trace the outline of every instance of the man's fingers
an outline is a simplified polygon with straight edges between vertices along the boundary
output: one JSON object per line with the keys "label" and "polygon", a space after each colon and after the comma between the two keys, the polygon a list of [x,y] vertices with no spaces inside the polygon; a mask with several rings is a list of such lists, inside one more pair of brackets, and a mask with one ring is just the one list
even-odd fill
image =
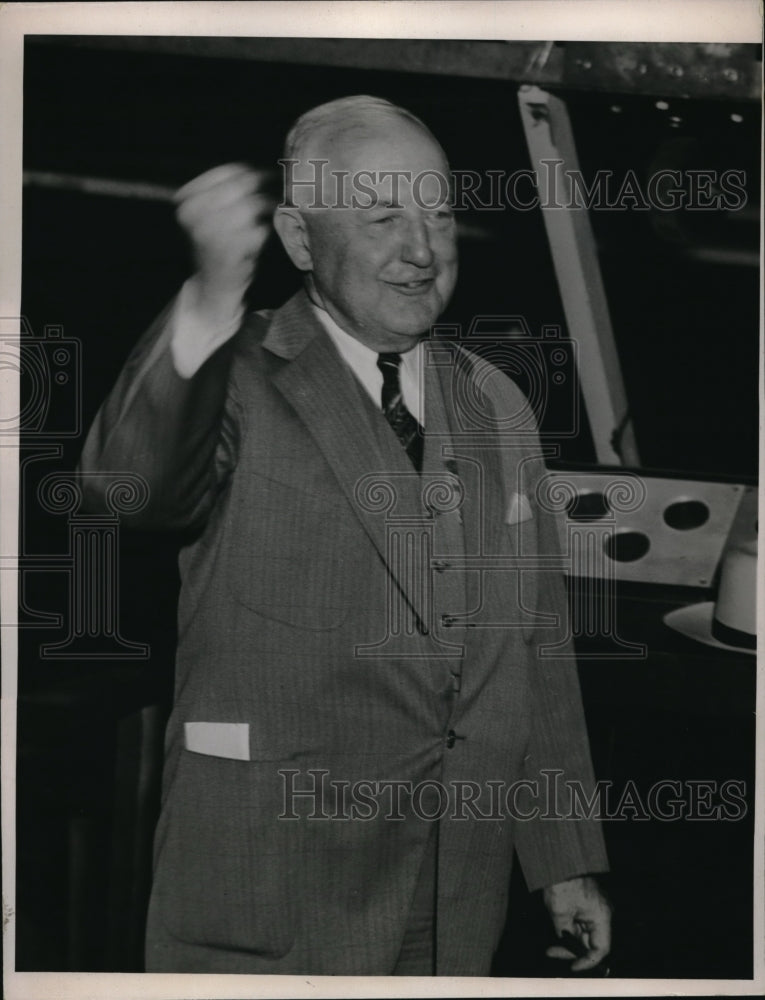
{"label": "man's fingers", "polygon": [[585,955],[575,960],[570,968],[574,972],[579,972],[596,967],[608,956],[608,949],[592,949]]}
{"label": "man's fingers", "polygon": [[225,184],[218,185],[214,188],[189,195],[180,205],[201,206],[208,211],[224,211],[245,201],[259,197],[267,197],[262,193],[265,182],[261,176],[249,174],[231,180]]}
{"label": "man's fingers", "polygon": [[275,209],[275,200],[259,191],[250,180],[238,179],[231,190],[218,190],[200,193],[187,198],[176,205],[176,216],[179,222],[190,228],[203,223],[215,223],[230,216],[235,217],[241,213],[255,208],[263,210],[272,203]]}
{"label": "man's fingers", "polygon": [[205,192],[211,192],[218,188],[245,178],[264,177],[264,173],[257,171],[243,163],[230,163],[214,167],[189,181],[176,191],[175,198],[176,203]]}
{"label": "man's fingers", "polygon": [[267,193],[250,190],[249,185],[244,185],[240,179],[236,184],[237,190],[233,192],[200,195],[189,198],[176,207],[176,218],[193,240],[228,236],[233,231],[240,228],[250,228],[271,223],[276,206],[276,199]]}
{"label": "man's fingers", "polygon": [[264,246],[271,232],[276,199],[270,179],[275,175],[270,171],[259,171],[240,163],[229,163],[212,169],[188,182],[176,194],[176,217],[190,241],[199,287],[220,313],[236,311],[251,280]]}
{"label": "man's fingers", "polygon": [[543,897],[551,917],[556,935],[570,939],[547,950],[547,955],[556,958],[574,959],[571,968],[572,972],[584,972],[598,966],[609,953],[611,946],[611,907],[592,877],[585,876],[554,884],[545,889]]}
{"label": "man's fingers", "polygon": [[275,209],[275,200],[265,195],[250,195],[222,208],[200,203],[197,207],[189,203],[179,206],[176,213],[178,220],[194,238],[204,239],[218,235],[225,239],[238,230],[250,230],[259,226],[270,227]]}
{"label": "man's fingers", "polygon": [[569,912],[562,914],[553,914],[552,919],[554,929],[556,936],[560,938],[566,933],[576,937],[577,931],[573,917]]}
{"label": "man's fingers", "polygon": [[572,972],[582,972],[593,968],[600,964],[605,957],[609,954],[611,945],[610,922],[607,917],[601,920],[595,919],[581,923],[578,938],[582,946],[585,950],[585,954],[580,954],[572,964],[571,968]]}
{"label": "man's fingers", "polygon": [[259,193],[254,195],[249,199],[248,204],[250,223],[253,225],[270,223],[273,218],[276,206],[276,199],[266,194]]}
{"label": "man's fingers", "polygon": [[553,945],[546,949],[546,956],[550,958],[559,959],[575,959],[576,957],[575,953],[568,949],[560,945]]}
{"label": "man's fingers", "polygon": [[611,947],[610,919],[605,918],[601,920],[593,920],[582,933],[582,942],[587,948],[587,953],[576,960],[572,966],[572,971],[582,971],[596,966],[609,954]]}
{"label": "man's fingers", "polygon": [[609,949],[602,947],[590,947],[584,955],[578,955],[572,950],[561,945],[554,945],[546,948],[546,957],[561,960],[573,960],[571,967],[571,972],[582,972],[596,967],[608,956]]}

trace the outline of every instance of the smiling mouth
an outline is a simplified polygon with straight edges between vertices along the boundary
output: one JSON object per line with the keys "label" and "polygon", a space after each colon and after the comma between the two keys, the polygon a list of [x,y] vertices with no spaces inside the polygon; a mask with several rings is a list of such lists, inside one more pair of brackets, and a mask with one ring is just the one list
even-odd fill
{"label": "smiling mouth", "polygon": [[387,282],[393,288],[405,294],[416,294],[421,293],[429,289],[435,282],[435,277],[431,277],[407,282]]}

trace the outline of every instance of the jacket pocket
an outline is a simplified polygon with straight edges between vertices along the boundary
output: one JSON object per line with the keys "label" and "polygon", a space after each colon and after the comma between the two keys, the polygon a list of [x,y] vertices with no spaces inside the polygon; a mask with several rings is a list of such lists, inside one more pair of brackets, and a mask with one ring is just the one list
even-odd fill
{"label": "jacket pocket", "polygon": [[295,485],[249,473],[238,483],[232,495],[226,557],[231,568],[228,578],[234,600],[262,616],[297,628],[320,631],[338,628],[347,617],[353,600],[354,587],[353,578],[368,542],[351,509],[339,493],[335,496],[299,489]]}
{"label": "jacket pocket", "polygon": [[290,866],[299,855],[298,825],[279,821],[281,788],[276,763],[256,764],[191,753],[183,750],[167,801],[164,832],[158,859],[153,893],[166,928],[179,940],[197,945],[245,951],[276,959],[286,955],[295,943],[298,916]]}

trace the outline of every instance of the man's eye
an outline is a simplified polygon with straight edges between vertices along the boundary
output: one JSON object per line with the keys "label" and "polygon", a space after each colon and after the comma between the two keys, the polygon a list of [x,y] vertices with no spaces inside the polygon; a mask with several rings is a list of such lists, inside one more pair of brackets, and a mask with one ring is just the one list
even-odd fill
{"label": "man's eye", "polygon": [[376,225],[381,225],[390,224],[394,222],[399,217],[394,213],[390,213],[390,214],[376,218],[372,219],[372,223]]}

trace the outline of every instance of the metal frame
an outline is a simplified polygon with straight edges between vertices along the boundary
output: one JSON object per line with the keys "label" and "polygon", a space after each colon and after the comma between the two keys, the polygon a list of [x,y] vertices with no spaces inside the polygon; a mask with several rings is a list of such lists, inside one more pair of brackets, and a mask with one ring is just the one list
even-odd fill
{"label": "metal frame", "polygon": [[727,98],[733,100],[760,101],[762,89],[762,65],[757,44],[546,41],[281,37],[163,36],[27,35],[27,45],[46,44],[272,62],[293,63],[491,79],[534,84],[554,89],[677,97]]}
{"label": "metal frame", "polygon": [[[636,466],[640,464],[632,426],[628,413],[628,404],[601,274],[595,241],[586,208],[561,207],[572,203],[569,171],[579,173],[579,165],[570,121],[564,101],[535,86],[523,85],[518,92],[520,112],[532,166],[537,175],[541,208],[570,337],[577,344],[579,377],[598,462],[602,464]],[[559,164],[554,170],[550,170],[550,160]]]}

